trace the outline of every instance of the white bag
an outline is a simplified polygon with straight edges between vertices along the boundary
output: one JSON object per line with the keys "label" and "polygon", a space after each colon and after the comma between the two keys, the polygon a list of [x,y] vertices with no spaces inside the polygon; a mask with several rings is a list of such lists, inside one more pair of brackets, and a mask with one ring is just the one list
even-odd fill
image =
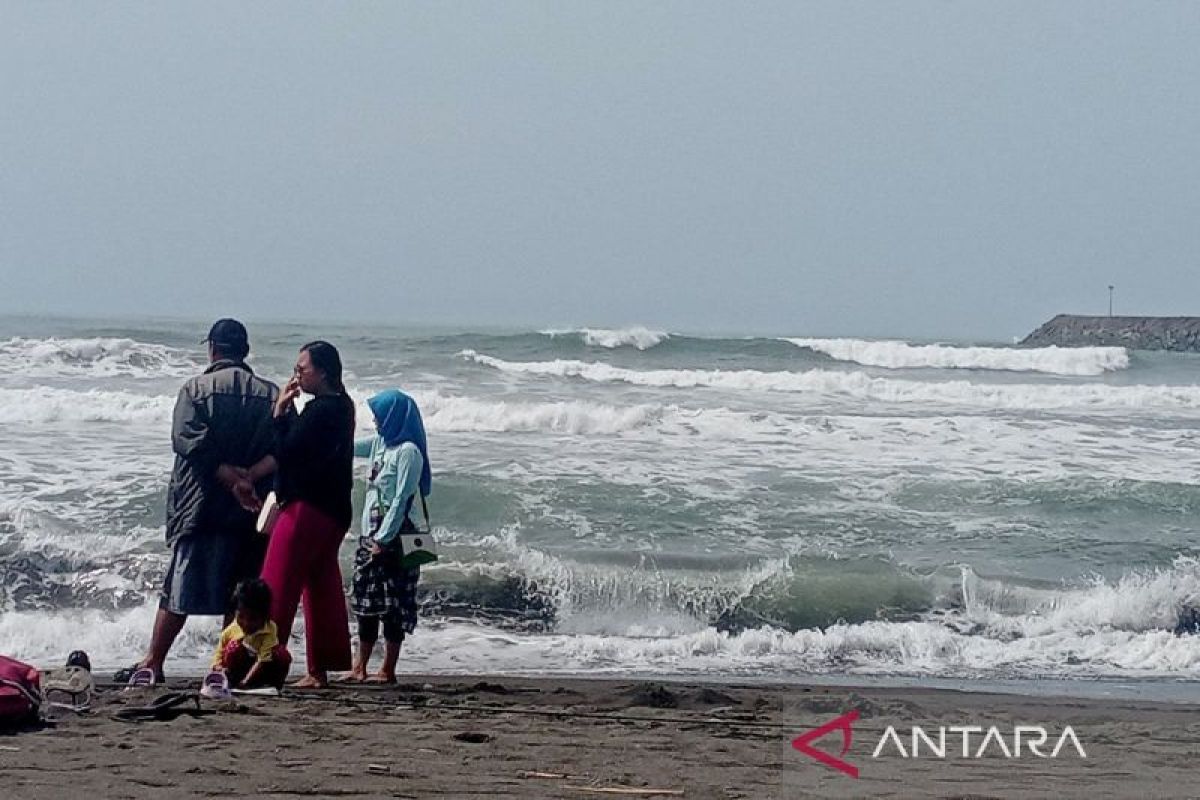
{"label": "white bag", "polygon": [[403,566],[407,568],[417,567],[438,560],[437,548],[431,527],[428,510],[424,496],[421,496],[422,509],[426,525],[426,531],[401,532],[397,538],[400,549],[400,559]]}
{"label": "white bag", "polygon": [[436,543],[432,534],[428,532],[416,532],[418,533],[401,534],[396,538],[399,543],[401,555],[401,562],[405,568],[416,567],[437,560]]}

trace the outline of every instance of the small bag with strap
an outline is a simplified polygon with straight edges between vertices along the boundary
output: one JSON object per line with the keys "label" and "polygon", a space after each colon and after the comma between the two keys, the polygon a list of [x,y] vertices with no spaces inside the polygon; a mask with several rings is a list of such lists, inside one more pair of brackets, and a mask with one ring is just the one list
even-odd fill
{"label": "small bag with strap", "polygon": [[437,545],[433,535],[426,501],[424,496],[418,490],[426,526],[426,531],[415,530],[413,526],[404,526],[410,530],[403,528],[397,537],[400,550],[400,556],[401,564],[407,568],[414,568],[438,560]]}

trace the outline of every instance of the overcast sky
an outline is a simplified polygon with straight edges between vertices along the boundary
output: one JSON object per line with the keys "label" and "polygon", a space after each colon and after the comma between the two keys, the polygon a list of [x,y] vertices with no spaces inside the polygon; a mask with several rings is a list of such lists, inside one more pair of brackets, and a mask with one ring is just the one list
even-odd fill
{"label": "overcast sky", "polygon": [[1105,313],[1108,284],[1116,284],[1116,312],[1200,315],[1200,4],[1183,2],[873,3],[546,2],[410,3],[3,3],[0,12],[0,311],[381,321],[516,326],[645,324],[674,330],[1005,339],[1026,333],[1055,312]]}

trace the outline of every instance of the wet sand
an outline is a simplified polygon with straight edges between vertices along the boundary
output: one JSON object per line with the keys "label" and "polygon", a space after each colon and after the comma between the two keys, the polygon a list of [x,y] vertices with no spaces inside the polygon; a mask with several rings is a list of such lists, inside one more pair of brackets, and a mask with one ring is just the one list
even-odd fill
{"label": "wet sand", "polygon": [[[393,688],[338,686],[321,692],[286,692],[282,698],[238,697],[228,703],[203,703],[204,716],[134,722],[115,720],[114,711],[148,702],[163,691],[102,689],[90,713],[64,716],[49,726],[0,736],[0,787],[4,798],[149,798],[234,797],[468,798],[477,797],[568,798],[674,797],[697,798],[887,797],[994,798],[1027,797],[1200,797],[1200,708],[1196,705],[1047,698],[934,690],[591,680],[478,677],[409,678]],[[945,757],[902,757],[891,740],[877,759],[871,756],[889,725],[908,751],[914,724],[936,740],[939,726],[996,726],[1012,752],[1014,725],[1045,727],[1050,752],[1065,726],[1071,726],[1088,757],[1082,759],[1068,742],[1056,758],[1008,757],[994,741],[975,759],[983,733],[969,734],[970,757],[962,757],[961,734],[950,732]],[[792,740],[853,710],[851,745],[843,756],[840,728],[810,743],[860,771],[856,779],[793,748]],[[194,689],[196,683],[173,681],[169,689]]]}

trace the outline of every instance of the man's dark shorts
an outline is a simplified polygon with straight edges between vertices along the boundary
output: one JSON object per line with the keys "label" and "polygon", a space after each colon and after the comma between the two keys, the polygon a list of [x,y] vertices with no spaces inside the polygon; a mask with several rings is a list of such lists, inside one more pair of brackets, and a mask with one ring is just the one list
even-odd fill
{"label": "man's dark shorts", "polygon": [[250,529],[237,534],[214,534],[200,533],[179,539],[172,549],[172,556],[165,577],[159,606],[175,614],[222,616],[232,611],[232,592],[240,581],[260,576],[268,538]]}

